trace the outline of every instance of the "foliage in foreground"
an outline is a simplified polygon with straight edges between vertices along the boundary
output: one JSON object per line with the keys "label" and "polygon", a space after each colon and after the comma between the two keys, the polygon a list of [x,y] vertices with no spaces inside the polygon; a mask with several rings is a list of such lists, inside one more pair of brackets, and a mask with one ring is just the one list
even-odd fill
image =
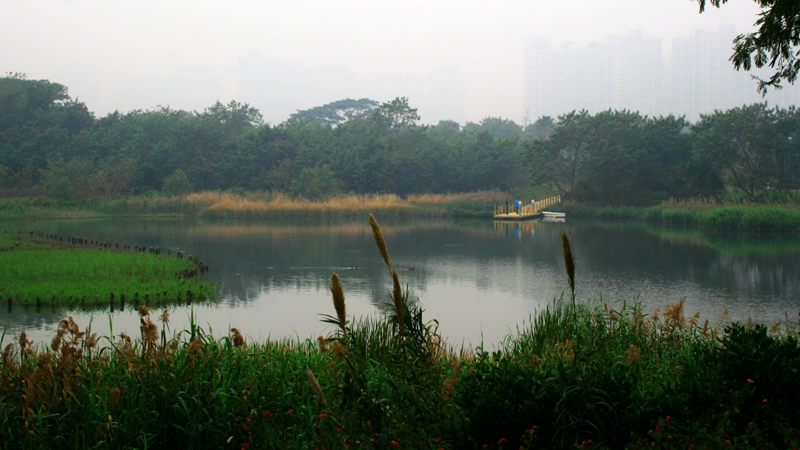
{"label": "foliage in foreground", "polygon": [[[425,322],[420,306],[408,303],[377,222],[370,216],[373,233],[392,280],[391,311],[386,317],[355,320],[347,316],[344,290],[336,273],[329,282],[336,314],[324,319],[337,327],[331,335],[316,342],[272,341],[247,343],[238,329],[218,340],[193,326],[168,338],[169,311],[160,315],[161,333],[146,307],[140,308],[141,335],[136,341],[124,335],[103,343],[69,319],[62,321],[50,348],[33,347],[24,334],[4,349],[0,375],[0,435],[8,448],[328,448],[532,449],[537,448],[783,448],[799,446],[800,356],[796,326],[788,323],[773,327],[733,324],[718,329],[683,315],[683,301],[646,317],[638,305],[617,304],[616,310],[598,302],[578,303],[574,296],[554,302],[490,353],[482,348],[456,353],[444,345],[435,321]],[[574,268],[567,238],[563,237],[570,288],[574,287]]]}
{"label": "foliage in foreground", "polygon": [[661,315],[645,318],[637,307],[622,306],[621,310],[558,301],[492,353],[479,348],[475,354],[446,352],[432,324],[423,323],[420,308],[405,305],[405,329],[401,335],[397,313],[383,319],[348,320],[337,332],[318,343],[286,341],[246,343],[237,329],[219,340],[194,327],[167,338],[168,311],[161,315],[162,332],[143,308],[141,338],[133,340],[124,335],[102,342],[66,318],[49,348],[33,347],[23,334],[16,343],[6,345],[0,370],[0,433],[8,448],[226,448],[448,448],[570,448],[574,447],[617,448],[717,448],[729,442],[736,448],[783,448],[800,445],[798,401],[800,397],[800,352],[794,331],[769,334],[764,326],[729,325],[717,331],[683,318],[680,303]]}

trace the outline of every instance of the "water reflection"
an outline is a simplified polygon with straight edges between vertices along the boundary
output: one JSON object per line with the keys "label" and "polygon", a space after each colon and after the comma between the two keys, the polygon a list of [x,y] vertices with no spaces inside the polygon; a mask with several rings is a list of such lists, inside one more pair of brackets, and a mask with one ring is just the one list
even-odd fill
{"label": "water reflection", "polygon": [[[800,237],[792,235],[757,235],[709,234],[691,230],[666,229],[619,223],[569,221],[565,222],[419,221],[381,221],[395,271],[426,310],[426,317],[437,319],[450,343],[495,344],[537,310],[567,289],[559,236],[564,230],[570,237],[576,259],[576,288],[580,299],[600,298],[609,303],[619,299],[639,299],[651,310],[687,296],[687,310],[715,320],[726,308],[732,319],[744,320],[748,317],[771,324],[783,318],[784,311],[794,317],[800,309]],[[319,320],[319,314],[331,314],[333,310],[327,284],[333,271],[341,276],[350,316],[377,314],[389,303],[390,280],[388,271],[376,248],[367,221],[322,224],[208,221],[194,219],[124,220],[4,223],[9,233],[35,229],[67,236],[78,235],[111,242],[183,251],[200,257],[212,270],[205,278],[219,283],[221,298],[214,305],[171,306],[172,330],[186,328],[193,313],[196,322],[221,334],[234,325],[253,338],[294,336],[305,339],[330,331]],[[131,307],[120,309],[117,304],[113,311],[88,313],[44,308],[41,313],[15,308],[0,317],[8,332],[15,335],[26,327],[37,341],[49,342],[60,319],[71,313],[84,326],[91,320],[96,332],[136,334],[139,320]]]}

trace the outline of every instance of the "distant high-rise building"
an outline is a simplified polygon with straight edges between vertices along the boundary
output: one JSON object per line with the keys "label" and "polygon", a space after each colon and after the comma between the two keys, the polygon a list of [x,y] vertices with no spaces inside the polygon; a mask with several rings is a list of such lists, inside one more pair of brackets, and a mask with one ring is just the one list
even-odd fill
{"label": "distant high-rise building", "polygon": [[550,59],[551,61],[550,37],[544,36],[534,36],[528,38],[526,43],[524,65],[524,112],[528,117],[536,118],[547,114],[545,111],[552,100],[547,94],[547,87],[551,82],[551,78],[547,76],[551,72]]}
{"label": "distant high-rise building", "polygon": [[[574,110],[586,109],[591,113],[609,109],[637,111],[644,115],[654,116],[671,114],[684,115],[691,120],[698,120],[700,115],[765,100],[772,106],[786,107],[798,102],[799,86],[786,85],[783,90],[770,89],[769,94],[763,99],[756,90],[756,82],[751,79],[751,72],[735,71],[729,59],[737,32],[732,25],[722,25],[716,32],[696,31],[689,36],[672,40],[671,60],[664,63],[661,38],[647,37],[639,30],[631,31],[625,36],[609,36],[601,42],[594,42],[582,47],[572,43],[562,43],[555,51],[551,40],[548,36],[532,36],[527,38],[525,47],[524,108],[527,117],[532,120],[544,115],[555,116]],[[769,69],[754,72],[763,78],[769,76]]]}

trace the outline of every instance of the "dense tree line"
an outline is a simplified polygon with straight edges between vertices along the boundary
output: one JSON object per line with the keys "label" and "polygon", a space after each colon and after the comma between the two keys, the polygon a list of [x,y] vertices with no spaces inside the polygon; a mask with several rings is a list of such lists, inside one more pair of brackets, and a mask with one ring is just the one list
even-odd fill
{"label": "dense tree line", "polygon": [[705,115],[695,125],[675,116],[650,118],[626,111],[606,111],[591,115],[583,111],[566,114],[558,118],[557,126],[548,138],[524,142],[534,180],[539,183],[553,183],[562,195],[579,201],[609,204],[644,204],[671,197],[682,198],[719,195],[726,187],[741,193],[751,201],[766,196],[797,200],[797,190],[800,186],[800,147],[796,141],[800,126],[800,113],[793,107],[789,109],[770,108],[760,103]]}
{"label": "dense tree line", "polygon": [[277,190],[315,197],[338,192],[368,193],[379,192],[400,194],[506,188],[515,180],[526,180],[518,137],[495,137],[485,130],[463,130],[458,126],[428,127],[418,125],[419,117],[404,97],[382,104],[367,99],[342,101],[294,114],[288,122],[275,126],[264,124],[258,109],[233,101],[227,104],[218,103],[198,113],[162,108],[147,111],[115,112],[97,119],[83,103],[70,99],[64,86],[46,81],[27,80],[24,76],[10,75],[0,79],[0,190],[4,196],[43,193],[67,198],[122,195],[158,190],[175,191],[241,188],[249,190]]}
{"label": "dense tree line", "polygon": [[286,122],[275,126],[263,123],[260,112],[246,103],[217,103],[197,113],[163,108],[145,111],[114,112],[97,119],[84,104],[70,98],[66,87],[43,80],[29,80],[17,73],[0,78],[0,195],[48,195],[64,198],[104,197],[158,191],[174,194],[215,189],[277,190],[316,199],[335,193],[387,193],[456,192],[544,185],[581,201],[617,204],[643,204],[669,197],[712,196],[726,187],[737,188],[753,199],[769,186],[789,196],[798,185],[800,160],[794,138],[798,129],[797,111],[774,109],[758,104],[708,115],[694,125],[679,117],[648,118],[629,111],[573,112],[555,119],[544,116],[532,123],[520,125],[511,120],[490,116],[478,123],[445,121],[433,126],[418,125],[420,117],[404,97],[381,104],[370,99],[342,100],[293,114]]}

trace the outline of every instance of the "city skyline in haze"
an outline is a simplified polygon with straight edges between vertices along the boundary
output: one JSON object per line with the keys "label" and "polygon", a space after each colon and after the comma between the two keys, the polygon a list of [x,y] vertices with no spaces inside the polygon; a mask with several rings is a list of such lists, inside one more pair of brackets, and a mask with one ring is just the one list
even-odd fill
{"label": "city skyline in haze", "polygon": [[525,41],[528,35],[551,36],[553,43],[572,42],[578,49],[611,35],[623,36],[630,30],[643,30],[643,35],[661,38],[667,53],[674,39],[690,35],[696,29],[713,31],[726,22],[741,31],[751,31],[759,10],[754,1],[732,2],[699,15],[697,2],[688,0],[638,0],[553,2],[542,0],[389,0],[378,2],[363,0],[272,0],[268,2],[189,0],[96,3],[88,0],[43,0],[35,2],[5,1],[0,21],[0,73],[24,72],[32,79],[48,79],[68,86],[71,96],[84,102],[98,117],[114,111],[148,110],[161,106],[198,112],[218,101],[226,103],[233,99],[260,109],[266,122],[278,124],[295,112],[346,98],[371,98],[382,102],[406,96],[427,125],[450,119],[460,123],[477,122],[487,116],[502,117],[522,123],[523,115]]}
{"label": "city skyline in haze", "polygon": [[651,117],[673,114],[695,121],[702,115],[758,102],[785,108],[797,103],[800,98],[800,87],[786,83],[782,90],[770,89],[764,98],[757,91],[757,82],[750,77],[754,74],[767,79],[770,70],[736,71],[729,60],[731,43],[740,32],[731,24],[722,24],[715,31],[695,30],[689,35],[672,39],[668,57],[665,57],[663,39],[647,35],[641,30],[631,30],[625,36],[611,35],[599,41],[578,46],[571,42],[554,43],[550,36],[530,36],[526,39],[523,108],[527,123],[541,116],[556,117],[567,112],[584,109],[591,113],[610,109],[636,111]]}

